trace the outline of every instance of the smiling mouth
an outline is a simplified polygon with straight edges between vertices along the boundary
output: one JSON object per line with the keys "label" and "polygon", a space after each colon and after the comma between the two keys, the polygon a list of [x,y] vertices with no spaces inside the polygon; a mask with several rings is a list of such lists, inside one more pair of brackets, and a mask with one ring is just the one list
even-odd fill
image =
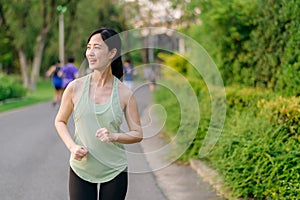
{"label": "smiling mouth", "polygon": [[92,64],[96,63],[96,60],[89,60],[89,63]]}

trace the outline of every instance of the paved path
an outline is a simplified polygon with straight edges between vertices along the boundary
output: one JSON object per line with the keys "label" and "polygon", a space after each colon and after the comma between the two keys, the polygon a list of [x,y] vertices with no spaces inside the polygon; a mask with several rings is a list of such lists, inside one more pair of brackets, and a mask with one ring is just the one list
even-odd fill
{"label": "paved path", "polygon": [[[69,153],[57,134],[53,124],[57,109],[53,109],[49,102],[40,104],[0,114],[0,132],[1,136],[0,145],[0,200],[10,200],[14,199],[23,200],[63,200],[68,199],[68,188],[67,184],[68,176],[68,165]],[[202,182],[194,171],[189,167],[175,164],[171,164],[159,170],[152,170],[153,167],[163,164],[161,158],[148,158],[143,155],[143,151],[147,151],[152,148],[159,148],[159,145],[163,145],[163,140],[158,135],[144,141],[140,144],[126,145],[128,152],[138,153],[139,157],[129,156],[129,169],[134,173],[130,173],[128,194],[126,199],[131,200],[176,200],[187,199],[185,200],[218,199],[208,185]],[[150,101],[150,94],[146,87],[142,87],[135,92],[138,97],[139,108],[142,116],[149,109]],[[70,122],[71,130],[73,130],[73,124],[71,119]]]}

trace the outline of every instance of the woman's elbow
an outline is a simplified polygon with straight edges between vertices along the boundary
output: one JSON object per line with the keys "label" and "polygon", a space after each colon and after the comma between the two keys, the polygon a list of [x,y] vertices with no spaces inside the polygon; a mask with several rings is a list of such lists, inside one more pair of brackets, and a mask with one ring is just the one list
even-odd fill
{"label": "woman's elbow", "polygon": [[137,143],[141,142],[141,141],[144,139],[139,137],[137,138],[136,138],[134,142]]}
{"label": "woman's elbow", "polygon": [[64,121],[57,117],[56,117],[54,121],[54,125],[57,130],[60,128],[58,127],[62,127],[60,126],[66,124]]}
{"label": "woman's elbow", "polygon": [[138,143],[142,141],[143,139],[143,134],[141,130],[137,133],[139,133],[138,136],[137,138],[136,136],[136,143]]}
{"label": "woman's elbow", "polygon": [[55,119],[54,124],[54,125],[57,131],[59,129],[61,122]]}

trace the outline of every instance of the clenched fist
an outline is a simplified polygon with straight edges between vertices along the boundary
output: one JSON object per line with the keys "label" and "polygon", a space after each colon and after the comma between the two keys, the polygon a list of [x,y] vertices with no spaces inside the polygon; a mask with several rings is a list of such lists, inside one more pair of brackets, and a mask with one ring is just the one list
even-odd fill
{"label": "clenched fist", "polygon": [[71,152],[73,156],[73,158],[79,161],[81,161],[83,157],[85,157],[88,153],[88,151],[86,147],[77,145],[75,146],[71,149]]}
{"label": "clenched fist", "polygon": [[105,142],[116,142],[118,138],[117,134],[116,133],[112,133],[105,128],[101,128],[96,131],[96,136],[100,141]]}

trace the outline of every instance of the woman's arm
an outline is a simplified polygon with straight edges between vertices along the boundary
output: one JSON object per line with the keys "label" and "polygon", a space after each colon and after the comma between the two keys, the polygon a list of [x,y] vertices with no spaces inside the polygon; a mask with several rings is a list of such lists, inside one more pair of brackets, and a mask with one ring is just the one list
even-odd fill
{"label": "woman's arm", "polygon": [[55,66],[52,66],[47,70],[46,75],[48,77],[52,76],[52,75],[54,72],[56,68]]}
{"label": "woman's arm", "polygon": [[75,159],[80,160],[88,153],[87,149],[85,147],[77,145],[73,140],[68,129],[67,124],[69,118],[73,110],[73,102],[72,98],[73,94],[73,90],[74,84],[70,83],[67,87],[63,94],[60,108],[55,119],[55,126],[58,133],[61,138],[67,147],[73,155]]}

